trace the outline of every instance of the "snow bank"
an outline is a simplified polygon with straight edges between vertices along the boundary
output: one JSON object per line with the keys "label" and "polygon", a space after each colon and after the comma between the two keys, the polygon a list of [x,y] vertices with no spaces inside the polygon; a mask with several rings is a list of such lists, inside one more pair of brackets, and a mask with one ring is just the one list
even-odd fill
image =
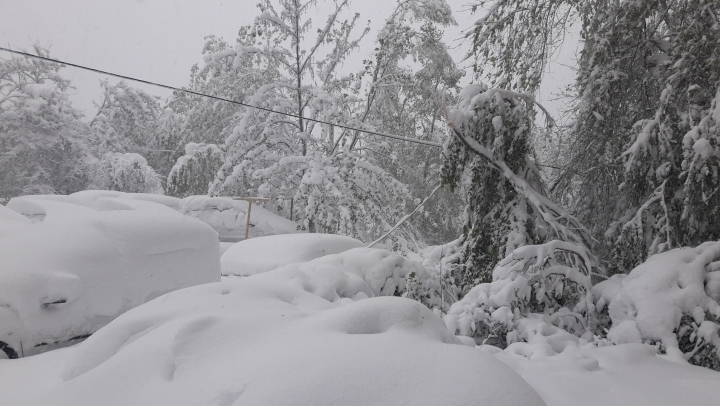
{"label": "snow bank", "polygon": [[[245,238],[246,218],[248,207],[248,201],[233,200],[229,197],[191,196],[180,200],[180,209],[183,214],[200,220],[208,224],[218,232],[222,241],[239,241]],[[252,206],[250,222],[251,227],[248,238],[270,235],[296,233],[298,224],[275,214],[261,207],[257,203]]]}
{"label": "snow bank", "polygon": [[326,255],[340,253],[353,248],[358,248],[366,246],[362,242],[352,238],[343,236],[326,234],[302,234],[286,234],[260,237],[238,242],[230,247],[221,258],[222,275],[231,275],[246,276],[269,271],[288,264],[302,262],[307,262]]}
{"label": "snow bank", "polygon": [[[30,196],[11,199],[7,206],[0,209],[0,325],[0,339],[20,355],[30,355],[72,342],[94,332],[125,311],[172,290],[220,280],[217,234],[205,224],[182,215],[165,206],[145,200],[121,199],[116,192],[93,192],[67,196]],[[125,207],[115,206],[108,209],[104,204],[114,202],[130,202]]]}
{"label": "snow bank", "polygon": [[[0,391],[0,404],[27,405],[176,405],[412,405],[473,404],[533,406],[545,403],[516,373],[489,354],[465,345],[448,331],[439,318],[418,302],[398,297],[372,297],[378,294],[391,294],[389,275],[402,274],[409,266],[390,253],[379,250],[357,249],[302,264],[294,264],[259,275],[176,291],[127,312],[76,347],[19,360],[0,360],[0,380],[8,389]],[[32,368],[42,368],[40,381],[34,379]],[[32,380],[33,391],[23,391]]]}
{"label": "snow bank", "polygon": [[[576,344],[566,340],[563,352],[558,353],[549,346],[538,343],[514,343],[504,351],[486,345],[481,350],[490,352],[518,373],[530,384],[549,406],[606,406],[623,405],[642,406],[713,405],[718,403],[717,389],[720,385],[720,373],[705,368],[670,361],[657,354],[657,348],[646,344],[630,344],[603,346],[598,347],[591,344]],[[550,340],[556,344],[563,340]]]}

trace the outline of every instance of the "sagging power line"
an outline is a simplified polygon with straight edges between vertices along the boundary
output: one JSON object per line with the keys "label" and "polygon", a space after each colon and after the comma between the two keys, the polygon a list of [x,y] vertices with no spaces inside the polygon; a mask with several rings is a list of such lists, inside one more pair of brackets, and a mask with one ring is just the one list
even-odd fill
{"label": "sagging power line", "polygon": [[391,134],[382,133],[374,131],[356,128],[340,124],[306,117],[290,113],[281,112],[266,108],[206,94],[197,92],[187,89],[179,88],[163,84],[118,74],[77,64],[62,61],[55,59],[0,47],[0,50],[15,54],[59,64],[93,72],[154,86],[167,89],[234,104],[246,107],[299,119],[315,122],[321,124],[329,125],[344,129],[407,142],[425,145],[437,148],[442,148],[442,144],[430,141],[409,138]]}

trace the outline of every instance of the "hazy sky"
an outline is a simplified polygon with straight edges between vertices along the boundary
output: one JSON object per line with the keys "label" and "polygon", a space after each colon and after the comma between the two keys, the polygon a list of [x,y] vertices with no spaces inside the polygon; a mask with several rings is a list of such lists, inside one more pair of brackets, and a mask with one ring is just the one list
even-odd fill
{"label": "hazy sky", "polygon": [[[241,25],[251,23],[257,12],[255,0],[0,0],[0,43],[7,47],[31,49],[32,41],[38,41],[45,46],[50,46],[52,56],[62,60],[174,86],[187,85],[191,66],[201,61],[201,51],[205,36],[212,34],[233,41]],[[394,7],[395,0],[353,0],[350,9],[361,14],[360,20],[364,23],[371,19],[371,32],[365,39],[360,53],[348,63],[359,65],[345,67],[349,70],[358,70],[360,61],[372,53],[374,34]],[[101,75],[72,68],[62,70],[63,75],[72,81],[77,90],[73,100],[75,106],[90,116],[96,113],[92,101],[100,98],[99,80]],[[559,103],[550,101],[553,93],[573,79],[572,71],[562,65],[571,64],[574,53],[574,42],[562,49],[558,62],[551,66],[540,97],[554,113]],[[459,26],[446,30],[446,43],[456,45],[462,31],[480,16],[461,11],[470,0],[447,0],[454,10]],[[133,84],[153,94],[166,97],[170,92],[157,88]],[[457,61],[461,59],[467,48],[467,44],[453,51]],[[7,58],[8,54],[0,51],[0,57]]]}

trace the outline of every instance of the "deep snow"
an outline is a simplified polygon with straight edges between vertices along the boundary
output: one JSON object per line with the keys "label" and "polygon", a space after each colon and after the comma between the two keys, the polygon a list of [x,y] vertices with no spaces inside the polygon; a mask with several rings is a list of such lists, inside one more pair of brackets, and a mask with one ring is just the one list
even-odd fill
{"label": "deep snow", "polygon": [[349,237],[326,234],[282,234],[248,239],[232,245],[224,253],[221,258],[222,275],[246,276],[269,271],[288,264],[294,263],[307,262],[326,255],[340,253],[350,249],[366,246],[360,241]]}
{"label": "deep snow", "polygon": [[[440,319],[418,302],[398,297],[374,297],[379,293],[392,294],[393,278],[415,264],[382,250],[359,249],[301,264],[294,264],[255,276],[176,291],[127,312],[78,346],[19,360],[0,360],[0,404],[25,405],[215,405],[436,405],[440,404],[543,405],[543,401],[523,379],[493,356],[466,345],[447,330]],[[345,259],[366,266],[342,267]],[[32,371],[41,367],[39,378]]]}
{"label": "deep snow", "polygon": [[[14,360],[0,359],[0,405],[237,405],[433,405],[460,404],[497,405],[717,405],[720,373],[688,364],[677,356],[661,355],[655,346],[633,342],[617,345],[601,340],[590,343],[547,323],[542,317],[521,319],[519,328],[527,342],[511,343],[505,351],[489,345],[475,346],[471,338],[452,335],[438,315],[414,300],[398,297],[413,281],[432,280],[432,272],[416,262],[382,249],[363,248],[361,242],[344,237],[304,234],[263,237],[224,246],[223,269],[245,278],[220,278],[220,249],[216,232],[204,223],[182,215],[182,200],[162,196],[94,191],[68,196],[23,197],[0,207],[0,330],[4,341],[17,345],[14,336],[23,336],[23,343],[67,339],[94,331],[93,335],[80,344]],[[698,306],[713,312],[712,300],[717,301],[718,246],[709,244],[696,249],[672,251],[649,261],[628,276],[616,276],[592,289],[597,307],[610,306],[610,316],[630,323],[640,336],[656,337],[642,320],[659,317],[665,332],[674,316],[655,311],[653,306],[673,306],[674,312],[692,312]],[[53,348],[49,345],[29,350],[24,344],[24,355]]]}

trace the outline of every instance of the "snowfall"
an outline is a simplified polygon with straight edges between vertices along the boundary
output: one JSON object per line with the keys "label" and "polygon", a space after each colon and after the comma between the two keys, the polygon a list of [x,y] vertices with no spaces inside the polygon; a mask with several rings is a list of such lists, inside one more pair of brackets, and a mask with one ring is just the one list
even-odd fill
{"label": "snowfall", "polygon": [[[661,283],[677,284],[671,271],[655,286],[642,281],[674,260],[689,266],[712,246],[647,262],[644,268],[606,282],[597,299],[610,303],[610,317],[618,317],[617,342],[598,345],[542,323],[530,327],[532,336],[503,350],[451,332],[452,313],[470,304],[458,302],[445,316],[403,296],[409,277],[432,272],[416,261],[347,237],[299,232],[296,224],[253,205],[248,239],[244,241],[247,203],[226,198],[194,197],[179,199],[164,196],[103,191],[86,191],[67,196],[29,196],[14,198],[0,208],[0,370],[0,405],[94,406],[99,405],[414,405],[720,405],[720,373],[690,364],[670,351],[662,355],[656,346],[640,343],[639,334],[657,334],[658,340],[668,339],[663,315],[653,310],[652,292],[662,291]],[[677,306],[710,306],[718,297],[699,303],[677,300]],[[647,326],[645,314],[652,314],[657,324]],[[680,276],[691,287],[696,281]]]}

